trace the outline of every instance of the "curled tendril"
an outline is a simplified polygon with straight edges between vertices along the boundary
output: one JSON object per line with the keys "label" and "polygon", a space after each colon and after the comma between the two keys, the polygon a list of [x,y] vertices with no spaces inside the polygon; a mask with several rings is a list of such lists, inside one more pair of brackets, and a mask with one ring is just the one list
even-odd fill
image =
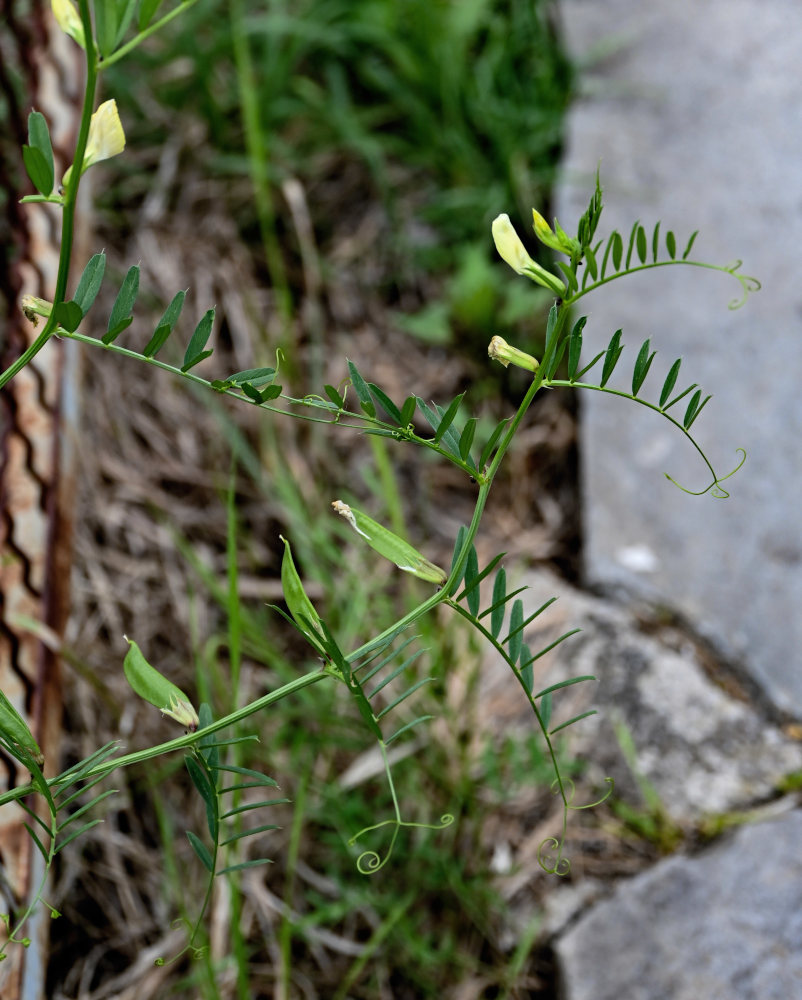
{"label": "curled tendril", "polygon": [[[538,847],[537,858],[538,863],[542,870],[549,874],[553,874],[563,877],[570,873],[570,861],[563,855],[564,841],[564,836],[561,838],[551,837],[544,839]],[[551,850],[556,851],[556,854],[548,852]]]}
{"label": "curled tendril", "polygon": [[706,486],[703,490],[694,491],[684,487],[668,473],[664,474],[669,481],[686,494],[694,496],[701,496],[709,492],[713,498],[720,499],[725,499],[730,496],[729,492],[720,485],[737,473],[746,461],[747,454],[745,449],[740,447],[735,450],[741,457],[736,466],[726,475],[719,477],[714,477],[713,481]]}
{"label": "curled tendril", "polygon": [[614,789],[614,779],[608,775],[604,780],[607,787],[601,797],[590,803],[579,805],[574,805],[569,802],[567,808],[578,811],[581,810],[595,808],[603,803],[611,796]]}
{"label": "curled tendril", "polygon": [[390,853],[382,860],[380,856],[375,850],[367,850],[358,856],[356,862],[356,866],[360,874],[367,875],[372,874],[380,870],[389,859]]}
{"label": "curled tendril", "polygon": [[[154,966],[161,967],[172,964],[187,952],[191,952],[191,956],[194,961],[201,959],[208,950],[207,946],[197,947],[193,946],[190,940],[183,948],[170,958],[159,957],[154,960]],[[172,921],[171,927],[174,929],[184,928],[188,932],[194,936],[194,930],[192,922],[187,917],[179,917]]]}
{"label": "curled tendril", "polygon": [[742,296],[731,301],[727,307],[731,310],[736,310],[744,305],[750,293],[760,290],[761,284],[759,280],[751,276],[744,275],[738,273],[738,268],[741,268],[743,262],[739,259],[728,265],[723,269],[737,279],[741,285],[742,289]]}
{"label": "curled tendril", "polygon": [[563,780],[555,779],[550,786],[554,793],[561,796],[563,804],[562,833],[560,837],[548,837],[539,844],[537,855],[537,861],[542,870],[549,874],[565,877],[570,873],[571,867],[570,860],[563,855],[566,836],[568,810],[578,810],[595,808],[609,798],[613,791],[614,783],[612,777],[606,777],[604,780],[608,787],[602,796],[593,802],[581,805],[574,805],[573,801],[576,791],[575,783],[569,777]]}
{"label": "curled tendril", "polygon": [[364,875],[371,875],[381,870],[389,860],[392,855],[399,830],[403,827],[426,829],[434,831],[442,830],[452,824],[455,818],[451,813],[444,813],[438,823],[424,823],[403,821],[395,818],[386,820],[363,829],[349,839],[349,846],[353,846],[359,838],[365,834],[389,825],[394,827],[392,837],[383,858],[375,849],[369,849],[359,854],[356,860],[357,871]]}

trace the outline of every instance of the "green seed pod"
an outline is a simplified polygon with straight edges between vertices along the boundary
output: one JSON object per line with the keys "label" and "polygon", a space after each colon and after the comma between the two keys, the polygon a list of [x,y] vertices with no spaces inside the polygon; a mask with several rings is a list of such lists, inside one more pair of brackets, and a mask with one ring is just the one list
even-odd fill
{"label": "green seed pod", "polygon": [[199,724],[198,715],[185,693],[166,678],[147,661],[136,643],[124,636],[130,647],[125,657],[123,666],[126,678],[134,691],[142,698],[158,708],[165,715],[169,716],[189,730],[195,732]]}
{"label": "green seed pod", "polygon": [[24,720],[4,694],[0,690],[0,733],[11,745],[20,749],[25,756],[29,756],[41,767],[44,763],[44,756]]}
{"label": "green seed pod", "polygon": [[365,514],[336,499],[331,505],[337,513],[344,517],[358,534],[365,538],[369,545],[382,556],[388,559],[401,569],[429,582],[442,585],[449,575],[441,568],[431,562],[404,540]]}
{"label": "green seed pod", "polygon": [[[289,542],[283,536],[279,536],[285,547],[281,568],[281,580],[285,601],[292,617],[299,627],[317,649],[323,651],[319,641],[316,630],[320,622],[320,618],[306,593],[294,563]],[[309,631],[311,624],[313,631]]]}

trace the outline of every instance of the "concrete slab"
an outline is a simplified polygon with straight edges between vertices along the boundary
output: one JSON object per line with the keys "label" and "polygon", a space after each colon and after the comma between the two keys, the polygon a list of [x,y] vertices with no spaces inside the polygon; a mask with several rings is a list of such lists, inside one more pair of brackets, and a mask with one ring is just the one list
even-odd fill
{"label": "concrete slab", "polygon": [[582,302],[590,317],[585,333],[587,355],[604,347],[615,329],[623,327],[631,371],[637,349],[648,335],[659,352],[650,377],[654,399],[673,360],[683,356],[683,377],[715,395],[694,428],[716,466],[727,472],[737,462],[736,447],[748,450],[747,464],[731,482],[731,499],[686,497],[661,475],[667,471],[691,489],[706,485],[705,470],[685,441],[661,418],[592,392],[583,397],[581,440],[588,581],[632,586],[682,611],[729,656],[742,662],[778,706],[798,716],[802,713],[802,470],[799,441],[802,428],[802,283],[798,278],[802,222],[802,5],[796,0],[697,0],[693,4],[662,0],[562,0],[562,14],[570,50],[586,64],[582,77],[587,95],[573,109],[556,215],[567,228],[585,207],[597,162],[601,161],[606,205],[599,236],[614,227],[626,232],[637,217],[648,229],[659,219],[681,239],[699,228],[695,256],[723,264],[742,256],[746,273],[759,277],[764,288],[735,313],[726,308],[741,289],[731,278],[688,268],[666,269],[618,281]]}

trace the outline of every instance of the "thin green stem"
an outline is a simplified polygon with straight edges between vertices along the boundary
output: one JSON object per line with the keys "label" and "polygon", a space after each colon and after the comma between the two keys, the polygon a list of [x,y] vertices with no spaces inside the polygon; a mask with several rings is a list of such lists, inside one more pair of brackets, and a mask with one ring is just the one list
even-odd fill
{"label": "thin green stem", "polygon": [[[590,292],[595,290],[619,278],[642,271],[658,268],[680,265],[708,269],[731,275],[737,279],[744,290],[744,300],[749,289],[753,291],[760,286],[753,277],[738,274],[735,270],[723,266],[692,260],[672,259],[640,264],[633,266],[606,276],[589,284],[575,293],[572,297],[565,299],[565,304],[570,305],[575,303]],[[741,266],[739,261],[737,266]],[[754,286],[749,284],[754,282]]]}
{"label": "thin green stem", "polygon": [[[74,234],[76,205],[81,176],[80,166],[72,171],[63,199],[62,228],[60,251],[53,306],[42,331],[21,355],[0,376],[0,389],[30,363],[49,340],[57,328],[55,307],[65,300]],[[87,76],[80,123],[73,164],[83,164],[88,138],[97,82],[97,61],[92,36],[88,0],[80,0],[79,7],[86,40],[86,58]]]}
{"label": "thin green stem", "polygon": [[245,27],[242,0],[229,0],[229,9],[234,57],[248,160],[257,217],[270,280],[276,295],[279,314],[285,329],[283,339],[288,340],[290,323],[292,316],[292,300],[283,259],[275,229],[275,214],[269,182],[269,168],[266,137],[264,132],[249,39]]}
{"label": "thin green stem", "polygon": [[94,105],[97,82],[97,57],[92,36],[92,28],[88,0],[79,0],[79,8],[85,36],[87,76],[78,137],[73,162],[73,167],[64,197],[64,204],[59,265],[54,298],[53,309],[43,332],[49,333],[56,328],[55,308],[60,302],[65,301],[71,253],[74,235],[74,223],[78,192],[82,174],[82,169]]}
{"label": "thin green stem", "polygon": [[293,936],[293,924],[292,917],[295,888],[295,875],[299,856],[305,809],[310,774],[307,770],[301,777],[296,793],[285,868],[287,874],[284,892],[284,910],[279,935],[279,946],[281,965],[280,978],[280,1000],[289,1000],[292,963],[291,949]]}
{"label": "thin green stem", "polygon": [[[352,652],[347,658],[349,662],[355,662],[424,615],[447,599],[452,587],[461,574],[480,524],[492,484],[506,452],[543,381],[543,369],[538,369],[513,419],[505,432],[487,472],[481,477],[479,490],[471,521],[466,532],[462,549],[447,580],[439,591],[432,595],[376,637]],[[567,309],[563,308],[558,317],[558,324],[564,325]]]}
{"label": "thin green stem", "polygon": [[596,391],[626,399],[639,404],[661,415],[670,422],[687,438],[704,462],[713,478],[713,482],[708,489],[718,484],[720,479],[707,456],[700,445],[682,423],[656,404],[625,391],[583,382],[573,382],[562,380],[551,380],[547,385],[555,387],[578,388]]}
{"label": "thin green stem", "polygon": [[466,609],[455,601],[448,600],[446,604],[471,623],[496,650],[503,658],[512,671],[529,702],[549,751],[560,795],[567,809],[568,800],[555,751],[548,728],[544,723],[534,698],[517,665],[510,660],[503,647],[487,628]]}
{"label": "thin green stem", "polygon": [[[115,758],[111,758],[87,771],[82,777],[86,780],[109,773],[121,767],[129,767],[177,750],[195,746],[202,738],[228,727],[233,726],[247,718],[306,687],[330,677],[329,674],[316,670],[292,681],[212,723],[203,729],[182,736],[158,745]],[[0,793],[0,807],[9,802],[23,798],[37,790],[31,783]],[[61,775],[47,781],[49,788],[57,788],[63,779]]]}
{"label": "thin green stem", "polygon": [[390,460],[385,440],[375,435],[370,435],[370,442],[381,490],[381,495],[385,505],[391,529],[400,536],[406,538],[406,525],[401,504],[398,485],[393,466]]}
{"label": "thin green stem", "polygon": [[194,4],[198,0],[185,0],[181,4],[139,33],[99,64],[99,70],[105,70],[122,59],[143,42],[164,27]]}

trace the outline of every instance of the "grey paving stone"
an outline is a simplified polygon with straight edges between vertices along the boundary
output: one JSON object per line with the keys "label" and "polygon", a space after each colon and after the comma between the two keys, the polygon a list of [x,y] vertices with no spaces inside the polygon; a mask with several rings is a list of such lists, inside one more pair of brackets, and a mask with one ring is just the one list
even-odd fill
{"label": "grey paving stone", "polygon": [[688,268],[665,269],[623,280],[582,301],[589,315],[585,351],[600,350],[617,327],[623,327],[631,369],[638,346],[648,335],[659,352],[651,378],[655,396],[673,359],[683,356],[683,376],[715,395],[694,428],[716,466],[726,471],[737,462],[736,447],[747,448],[747,464],[731,482],[730,500],[686,497],[661,475],[667,471],[691,489],[706,486],[705,470],[688,444],[660,418],[592,392],[583,397],[581,445],[589,581],[635,587],[682,611],[730,656],[743,662],[779,707],[802,715],[802,463],[799,456],[802,427],[802,285],[799,275],[802,222],[802,5],[796,0],[649,0],[562,0],[562,15],[571,49],[587,62],[583,78],[587,95],[573,110],[556,216],[567,226],[584,209],[597,162],[601,161],[606,206],[599,235],[641,219],[648,228],[659,219],[681,239],[698,227],[697,256],[724,264],[742,256],[746,273],[758,276],[764,285],[739,312],[726,309],[740,287],[728,277]]}
{"label": "grey paving stone", "polygon": [[799,1000],[802,996],[802,869],[802,811],[796,810],[780,818],[745,828],[694,858],[675,856],[623,885],[608,899],[596,905],[559,939],[556,948],[561,976],[563,1000]]}
{"label": "grey paving stone", "polygon": [[[528,613],[558,594],[560,598],[525,631],[525,639],[534,653],[576,627],[582,630],[536,662],[535,691],[580,675],[597,678],[559,690],[553,697],[553,726],[595,708],[598,713],[565,730],[571,754],[588,763],[587,780],[601,792],[607,777],[614,779],[616,796],[639,808],[644,802],[631,766],[625,760],[615,726],[622,726],[634,744],[637,772],[648,780],[671,820],[690,828],[711,815],[749,809],[769,798],[785,777],[802,769],[802,744],[765,720],[753,704],[728,693],[705,672],[699,650],[678,630],[642,626],[636,613],[612,601],[582,593],[540,570],[515,583],[529,585],[523,596]],[[531,711],[499,657],[490,654],[482,670],[480,698],[487,716],[503,731],[532,729]]]}

